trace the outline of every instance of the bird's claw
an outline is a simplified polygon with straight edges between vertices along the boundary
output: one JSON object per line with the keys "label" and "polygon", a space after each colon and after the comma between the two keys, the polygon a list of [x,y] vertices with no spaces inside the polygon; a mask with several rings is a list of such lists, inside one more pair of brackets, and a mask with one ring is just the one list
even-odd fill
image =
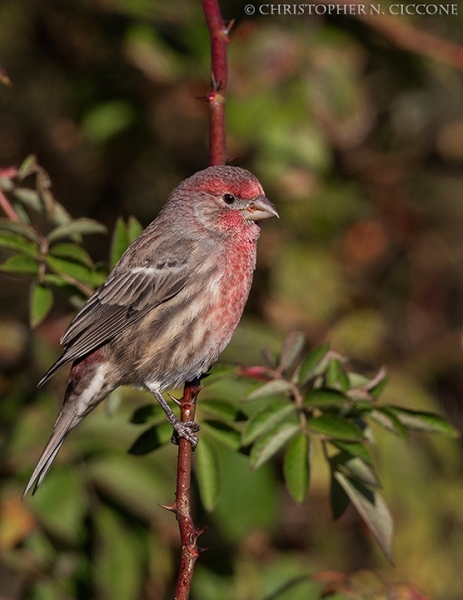
{"label": "bird's claw", "polygon": [[174,431],[171,439],[172,443],[178,445],[179,441],[181,438],[185,439],[191,443],[193,451],[195,450],[198,444],[198,437],[194,434],[199,431],[201,428],[196,422],[192,421],[177,421],[174,425]]}

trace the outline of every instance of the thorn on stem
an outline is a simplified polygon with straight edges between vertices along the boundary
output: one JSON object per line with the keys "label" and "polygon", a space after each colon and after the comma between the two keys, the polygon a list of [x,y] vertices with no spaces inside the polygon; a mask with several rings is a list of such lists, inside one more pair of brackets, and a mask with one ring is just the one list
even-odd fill
{"label": "thorn on stem", "polygon": [[178,512],[177,511],[177,504],[175,501],[174,503],[170,505],[164,504],[159,504],[160,507],[174,513]]}
{"label": "thorn on stem", "polygon": [[235,19],[231,19],[224,27],[224,31],[226,38],[227,42],[230,43],[229,34],[231,30],[234,25],[235,21]]}
{"label": "thorn on stem", "polygon": [[195,532],[193,540],[194,539],[195,546],[197,543],[197,541],[200,536],[205,532],[207,528],[203,528],[201,529],[197,529]]}
{"label": "thorn on stem", "polygon": [[168,397],[178,406],[181,406],[181,399],[177,399],[176,397],[171,394],[167,392]]}
{"label": "thorn on stem", "polygon": [[206,531],[206,528],[201,528],[203,529],[199,529],[195,530],[192,541],[192,545],[195,549],[198,554],[205,551],[209,550],[209,548],[203,548],[199,546],[198,546],[197,542],[199,537]]}

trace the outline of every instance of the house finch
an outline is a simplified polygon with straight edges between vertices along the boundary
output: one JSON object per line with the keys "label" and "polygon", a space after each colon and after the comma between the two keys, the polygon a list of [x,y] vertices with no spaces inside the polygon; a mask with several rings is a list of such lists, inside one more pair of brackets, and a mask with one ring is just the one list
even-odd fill
{"label": "house finch", "polygon": [[250,289],[256,258],[256,245],[260,230],[259,221],[277,215],[275,208],[265,196],[259,181],[245,169],[228,166],[214,166],[199,172],[182,182],[172,193],[158,216],[130,246],[113,269],[104,283],[87,302],[72,322],[62,338],[63,354],[38,383],[40,387],[61,367],[72,362],[62,407],[49,440],[25,490],[24,496],[35,483],[34,493],[50,468],[68,433],[112,391],[120,385],[150,389],[162,407],[177,436],[186,438],[195,446],[198,427],[195,423],[183,423],[175,416],[161,393],[199,377],[206,372],[228,343],[240,320]]}

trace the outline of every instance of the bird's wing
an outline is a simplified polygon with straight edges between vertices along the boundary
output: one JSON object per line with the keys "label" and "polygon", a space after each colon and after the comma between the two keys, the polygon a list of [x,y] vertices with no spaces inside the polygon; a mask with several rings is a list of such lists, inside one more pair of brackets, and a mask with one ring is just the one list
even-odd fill
{"label": "bird's wing", "polygon": [[173,297],[183,288],[192,269],[192,252],[184,252],[177,246],[174,252],[156,260],[141,266],[120,268],[116,267],[105,282],[88,301],[72,322],[60,341],[64,347],[64,353],[39,382],[39,386],[49,379],[56,371],[69,362],[84,356],[120,334],[152,309]]}

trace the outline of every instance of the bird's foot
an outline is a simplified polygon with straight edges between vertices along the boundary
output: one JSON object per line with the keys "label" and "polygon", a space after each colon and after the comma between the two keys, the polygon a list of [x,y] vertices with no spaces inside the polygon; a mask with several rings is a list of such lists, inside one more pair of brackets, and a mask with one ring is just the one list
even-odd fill
{"label": "bird's foot", "polygon": [[169,422],[172,426],[174,430],[172,438],[172,442],[178,445],[180,439],[183,438],[188,440],[191,444],[194,451],[199,441],[195,433],[200,430],[200,426],[195,421],[188,421],[182,422],[173,412],[158,389],[151,389],[163,409]]}
{"label": "bird's foot", "polygon": [[199,440],[195,433],[199,431],[201,428],[196,422],[192,421],[188,421],[184,422],[177,420],[177,422],[172,424],[174,429],[174,431],[171,439],[174,444],[178,445],[180,439],[183,438],[190,442],[192,446],[193,452],[196,448]]}

